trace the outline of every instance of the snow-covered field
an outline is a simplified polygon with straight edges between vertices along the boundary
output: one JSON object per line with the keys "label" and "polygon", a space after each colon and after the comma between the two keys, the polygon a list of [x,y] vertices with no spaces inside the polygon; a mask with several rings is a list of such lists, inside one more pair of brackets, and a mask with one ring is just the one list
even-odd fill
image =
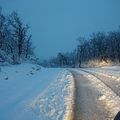
{"label": "snow-covered field", "polygon": [[74,83],[72,75],[69,71],[62,69],[56,69],[48,68],[50,69],[41,68],[40,66],[32,64],[25,63],[21,65],[7,66],[1,66],[0,69],[0,120],[64,120],[68,118],[70,116],[72,109],[74,90]]}

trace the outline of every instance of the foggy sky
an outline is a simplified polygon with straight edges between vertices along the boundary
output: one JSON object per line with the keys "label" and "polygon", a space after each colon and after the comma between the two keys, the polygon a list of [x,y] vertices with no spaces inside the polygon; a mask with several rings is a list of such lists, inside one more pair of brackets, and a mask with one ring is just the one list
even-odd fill
{"label": "foggy sky", "polygon": [[86,37],[93,32],[101,31],[108,31],[117,29],[120,24],[120,0],[0,0],[0,6],[2,6],[5,13],[9,13],[14,10],[18,11],[18,12],[24,21],[24,22],[29,24],[31,27],[31,32],[33,36],[33,42],[35,47],[36,47],[35,51],[36,53],[41,59],[56,55],[58,51],[71,51],[76,47],[77,43],[76,39],[80,36]]}

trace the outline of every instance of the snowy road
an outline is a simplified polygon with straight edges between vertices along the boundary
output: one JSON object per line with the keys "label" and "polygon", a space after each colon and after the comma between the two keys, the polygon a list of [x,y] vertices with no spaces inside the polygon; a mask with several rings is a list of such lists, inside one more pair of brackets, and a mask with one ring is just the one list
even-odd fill
{"label": "snowy road", "polygon": [[99,68],[93,68],[71,69],[67,70],[59,68],[43,68],[39,65],[24,63],[25,64],[10,66],[1,66],[0,77],[0,120],[113,120],[115,116],[120,110],[120,68],[119,66]]}
{"label": "snowy road", "polygon": [[77,120],[113,120],[115,116],[120,109],[120,95],[119,84],[120,86],[118,70],[112,70],[101,68],[97,69],[89,69],[85,68],[87,69],[71,69],[71,71],[73,74],[75,78],[76,88],[75,106],[75,110],[74,119]]}

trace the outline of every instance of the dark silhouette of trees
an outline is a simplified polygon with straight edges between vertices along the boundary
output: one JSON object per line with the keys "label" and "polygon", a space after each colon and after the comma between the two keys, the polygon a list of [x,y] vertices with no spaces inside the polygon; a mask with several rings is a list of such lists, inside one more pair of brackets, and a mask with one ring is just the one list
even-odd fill
{"label": "dark silhouette of trees", "polygon": [[22,60],[27,59],[28,59],[30,55],[33,55],[33,49],[31,39],[32,41],[32,37],[29,33],[28,35],[29,26],[23,23],[17,12],[13,12],[8,16],[6,16],[2,13],[2,9],[0,9],[0,62],[4,62],[6,61],[13,64],[17,64],[21,62]]}
{"label": "dark silhouette of trees", "polygon": [[53,57],[55,58],[47,61],[49,64],[50,62],[49,67],[73,67],[77,66],[81,67],[81,64],[84,63],[88,63],[89,61],[93,61],[97,60],[101,62],[102,61],[106,62],[111,61],[117,63],[115,62],[120,62],[120,27],[118,30],[106,33],[102,32],[94,33],[87,39],[80,37],[77,39],[78,43],[77,48],[71,52],[63,53],[58,53],[57,57]]}
{"label": "dark silhouette of trees", "polygon": [[120,63],[120,30],[116,30],[118,31],[115,31],[107,33],[97,32],[99,33],[93,33],[88,40],[80,40],[79,45],[77,47],[77,56],[78,62],[81,66],[81,63],[86,62],[93,60],[105,61],[110,60],[114,62],[119,61]]}
{"label": "dark silhouette of trees", "polygon": [[68,59],[64,54],[60,53],[58,53],[57,57],[58,61],[58,65],[61,66],[66,66],[68,63]]}

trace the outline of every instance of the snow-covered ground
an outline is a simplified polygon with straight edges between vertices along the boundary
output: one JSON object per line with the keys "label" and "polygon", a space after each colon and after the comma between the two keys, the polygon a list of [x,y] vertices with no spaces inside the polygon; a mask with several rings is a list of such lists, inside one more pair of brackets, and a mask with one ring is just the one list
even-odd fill
{"label": "snow-covered ground", "polygon": [[48,69],[42,68],[39,65],[29,64],[26,63],[21,65],[7,66],[1,66],[0,69],[0,116],[0,120],[63,120],[67,119],[70,115],[72,111],[73,98],[74,92],[74,83],[72,75],[69,71],[62,69],[51,69],[53,68]]}
{"label": "snow-covered ground", "polygon": [[96,72],[97,73],[98,73],[107,77],[111,77],[116,78],[120,77],[120,66],[108,66],[110,67],[106,66],[108,67],[94,68],[88,68],[87,70]]}
{"label": "snow-covered ground", "polygon": [[[18,65],[4,66],[0,66],[0,120],[71,120],[74,110],[73,112],[74,105],[80,107],[74,103],[75,96],[73,95],[78,94],[78,102],[81,98],[82,100],[81,95],[88,94],[90,89],[93,94],[95,93],[95,98],[96,102],[96,106],[98,101],[101,105],[101,111],[104,111],[104,109],[110,113],[110,120],[115,116],[120,109],[120,89],[119,91],[120,83],[120,66],[107,67],[97,68],[72,69],[73,74],[67,70],[58,68],[43,68],[38,65],[27,63],[23,63],[25,64]],[[86,97],[84,102],[79,106],[84,106],[83,103],[88,104],[86,112],[90,103],[86,103],[89,98],[91,98],[92,105],[92,109],[95,104],[91,95],[87,98]],[[74,79],[75,75],[79,84],[77,88],[74,83]],[[83,86],[83,91],[81,92],[75,93],[75,89],[81,89]],[[85,81],[89,81],[91,84],[86,85]],[[84,89],[85,85],[88,89],[87,91],[86,87],[84,91]],[[88,109],[92,110],[91,108]]]}

